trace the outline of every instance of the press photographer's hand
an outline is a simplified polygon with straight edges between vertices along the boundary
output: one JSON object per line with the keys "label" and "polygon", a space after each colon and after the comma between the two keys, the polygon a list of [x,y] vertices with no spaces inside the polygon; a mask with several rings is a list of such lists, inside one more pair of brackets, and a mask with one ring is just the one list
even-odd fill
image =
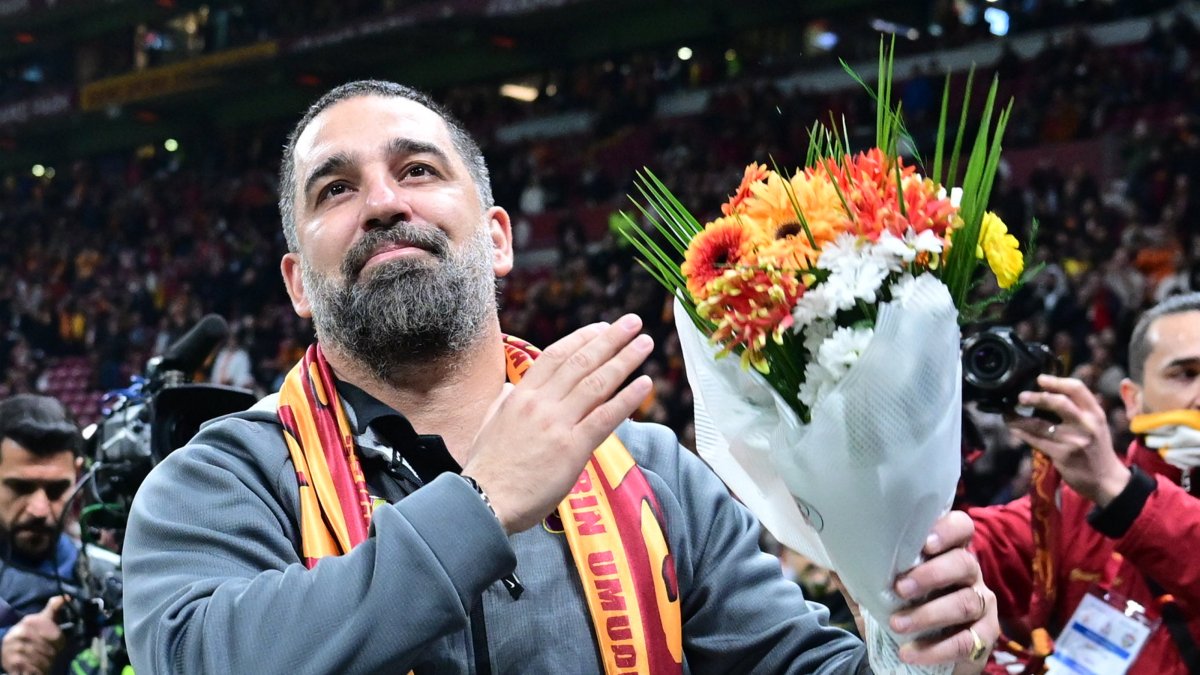
{"label": "press photographer's hand", "polygon": [[1103,508],[1122,491],[1130,480],[1131,473],[1114,451],[1106,415],[1099,402],[1083,383],[1077,379],[1040,375],[1038,381],[1041,391],[1021,392],[1019,403],[1055,415],[1061,421],[1055,422],[1033,417],[1009,419],[1009,426],[1016,437],[1049,457],[1066,483],[1078,493]]}
{"label": "press photographer's hand", "polygon": [[65,644],[65,637],[57,622],[57,614],[66,601],[66,596],[57,596],[50,599],[42,611],[24,617],[6,634],[0,647],[0,666],[7,675],[39,675],[49,672],[55,660]]}

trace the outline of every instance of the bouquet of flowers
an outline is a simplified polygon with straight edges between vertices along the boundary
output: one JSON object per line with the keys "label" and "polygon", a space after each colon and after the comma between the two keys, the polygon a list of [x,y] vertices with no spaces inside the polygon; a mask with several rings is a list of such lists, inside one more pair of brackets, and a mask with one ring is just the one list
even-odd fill
{"label": "bouquet of flowers", "polygon": [[[958,169],[971,87],[970,75],[955,138],[948,144],[949,77],[944,92],[935,151],[931,164],[907,162],[897,150],[906,133],[899,110],[891,105],[892,52],[881,49],[877,91],[845,69],[876,98],[876,147],[852,153],[845,131],[814,124],[805,167],[789,172],[752,163],[719,217],[702,225],[651,172],[640,176],[641,212],[655,227],[643,231],[629,218],[623,233],[642,255],[644,267],[675,296],[677,325],[695,401],[698,451],[780,542],[836,572],[865,612],[872,665],[877,672],[901,672],[897,638],[879,623],[901,604],[890,588],[896,575],[916,564],[931,524],[950,507],[960,471],[961,387],[958,326],[992,301],[1002,300],[1022,281],[1026,258],[1001,219],[985,210],[1011,105],[995,114],[996,82],[992,84],[960,178]],[[985,260],[1003,291],[982,304],[969,301]]]}

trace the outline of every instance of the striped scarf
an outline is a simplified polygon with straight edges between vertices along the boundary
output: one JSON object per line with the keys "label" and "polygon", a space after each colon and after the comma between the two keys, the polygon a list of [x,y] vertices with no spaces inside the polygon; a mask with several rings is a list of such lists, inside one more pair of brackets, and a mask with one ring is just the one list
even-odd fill
{"label": "striped scarf", "polygon": [[[679,674],[682,669],[682,631],[675,566],[662,527],[662,512],[655,495],[627,449],[613,433],[594,452],[571,491],[557,509],[582,584],[606,674]],[[278,414],[296,471],[300,498],[301,548],[305,565],[311,569],[322,557],[344,554],[366,539],[374,506],[368,493],[351,428],[336,389],[336,380],[319,346],[314,343],[287,376],[280,391]],[[508,381],[518,383],[540,351],[518,338],[503,336]]]}

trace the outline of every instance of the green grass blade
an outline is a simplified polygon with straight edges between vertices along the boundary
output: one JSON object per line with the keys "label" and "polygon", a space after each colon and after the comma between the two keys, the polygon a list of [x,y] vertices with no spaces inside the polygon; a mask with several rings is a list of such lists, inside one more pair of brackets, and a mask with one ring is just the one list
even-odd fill
{"label": "green grass blade", "polygon": [[948,170],[943,185],[947,186],[958,185],[957,168],[965,131],[970,102],[973,90],[974,66],[972,66],[968,72],[960,114],[958,127],[956,131],[955,141],[952,150]]}
{"label": "green grass blade", "polygon": [[[884,47],[884,42],[881,35],[880,44],[877,80],[877,94],[875,98],[876,108],[876,142],[882,145],[886,141],[885,134],[886,104],[885,96],[886,78],[885,68],[886,66],[886,51]],[[884,149],[886,153],[886,147]]]}
{"label": "green grass blade", "polygon": [[664,203],[669,204],[671,210],[677,217],[675,221],[684,227],[684,232],[690,237],[703,230],[704,226],[695,219],[687,209],[683,206],[669,189],[651,172],[647,170],[644,174],[656,188]]}
{"label": "green grass blade", "polygon": [[963,194],[959,214],[964,224],[954,235],[954,241],[942,279],[948,286],[957,307],[965,306],[974,272],[979,262],[975,252],[988,196],[998,163],[1003,124],[1007,124],[1007,115],[1002,113],[997,123],[997,132],[993,137],[990,130],[999,82],[994,79],[986,100],[978,131],[969,156],[962,186]]}
{"label": "green grass blade", "polygon": [[805,167],[812,167],[822,155],[826,142],[825,138],[826,130],[818,121],[814,121],[812,128],[808,131],[809,139],[809,144],[805,162]]}
{"label": "green grass blade", "polygon": [[679,268],[682,255],[672,256],[660,246],[650,233],[646,232],[627,214],[623,214],[626,223],[620,227],[619,232],[649,263],[655,265],[664,276],[674,280],[670,287],[687,284]]}
{"label": "green grass blade", "polygon": [[[633,201],[634,205],[643,215],[647,220],[663,237],[672,248],[676,250],[679,255],[682,256],[687,246],[686,242],[677,237],[673,228],[661,216],[660,212],[652,204],[648,207],[636,201]],[[641,229],[636,229],[640,233]]]}
{"label": "green grass blade", "polygon": [[830,181],[836,192],[847,216],[857,227],[857,220],[836,178],[827,164],[822,166],[829,177]]}
{"label": "green grass blade", "polygon": [[883,135],[878,140],[887,156],[894,157],[896,153],[896,122],[897,116],[892,107],[892,98],[894,65],[895,37],[893,33],[890,45],[885,54],[886,68],[881,73],[881,78],[879,82],[880,98],[877,108],[882,111],[883,123]]}
{"label": "green grass blade", "polygon": [[930,178],[941,185],[948,185],[947,178],[942,175],[942,166],[945,146],[946,126],[949,100],[950,80],[950,73],[948,72],[945,79],[939,119],[936,136],[935,153]]}
{"label": "green grass blade", "polygon": [[809,243],[814,249],[819,250],[810,229],[806,219],[800,207],[792,186],[785,173],[781,172],[773,157],[770,158],[773,169],[783,182],[785,191],[788,197],[794,212],[804,232]]}

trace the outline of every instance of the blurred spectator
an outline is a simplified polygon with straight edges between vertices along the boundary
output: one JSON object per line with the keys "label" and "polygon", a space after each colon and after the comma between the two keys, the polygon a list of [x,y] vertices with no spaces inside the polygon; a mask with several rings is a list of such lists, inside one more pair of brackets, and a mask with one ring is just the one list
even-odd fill
{"label": "blurred spectator", "polygon": [[214,357],[209,378],[211,383],[249,389],[255,389],[255,380],[252,373],[250,355],[240,342],[237,331],[232,331]]}

